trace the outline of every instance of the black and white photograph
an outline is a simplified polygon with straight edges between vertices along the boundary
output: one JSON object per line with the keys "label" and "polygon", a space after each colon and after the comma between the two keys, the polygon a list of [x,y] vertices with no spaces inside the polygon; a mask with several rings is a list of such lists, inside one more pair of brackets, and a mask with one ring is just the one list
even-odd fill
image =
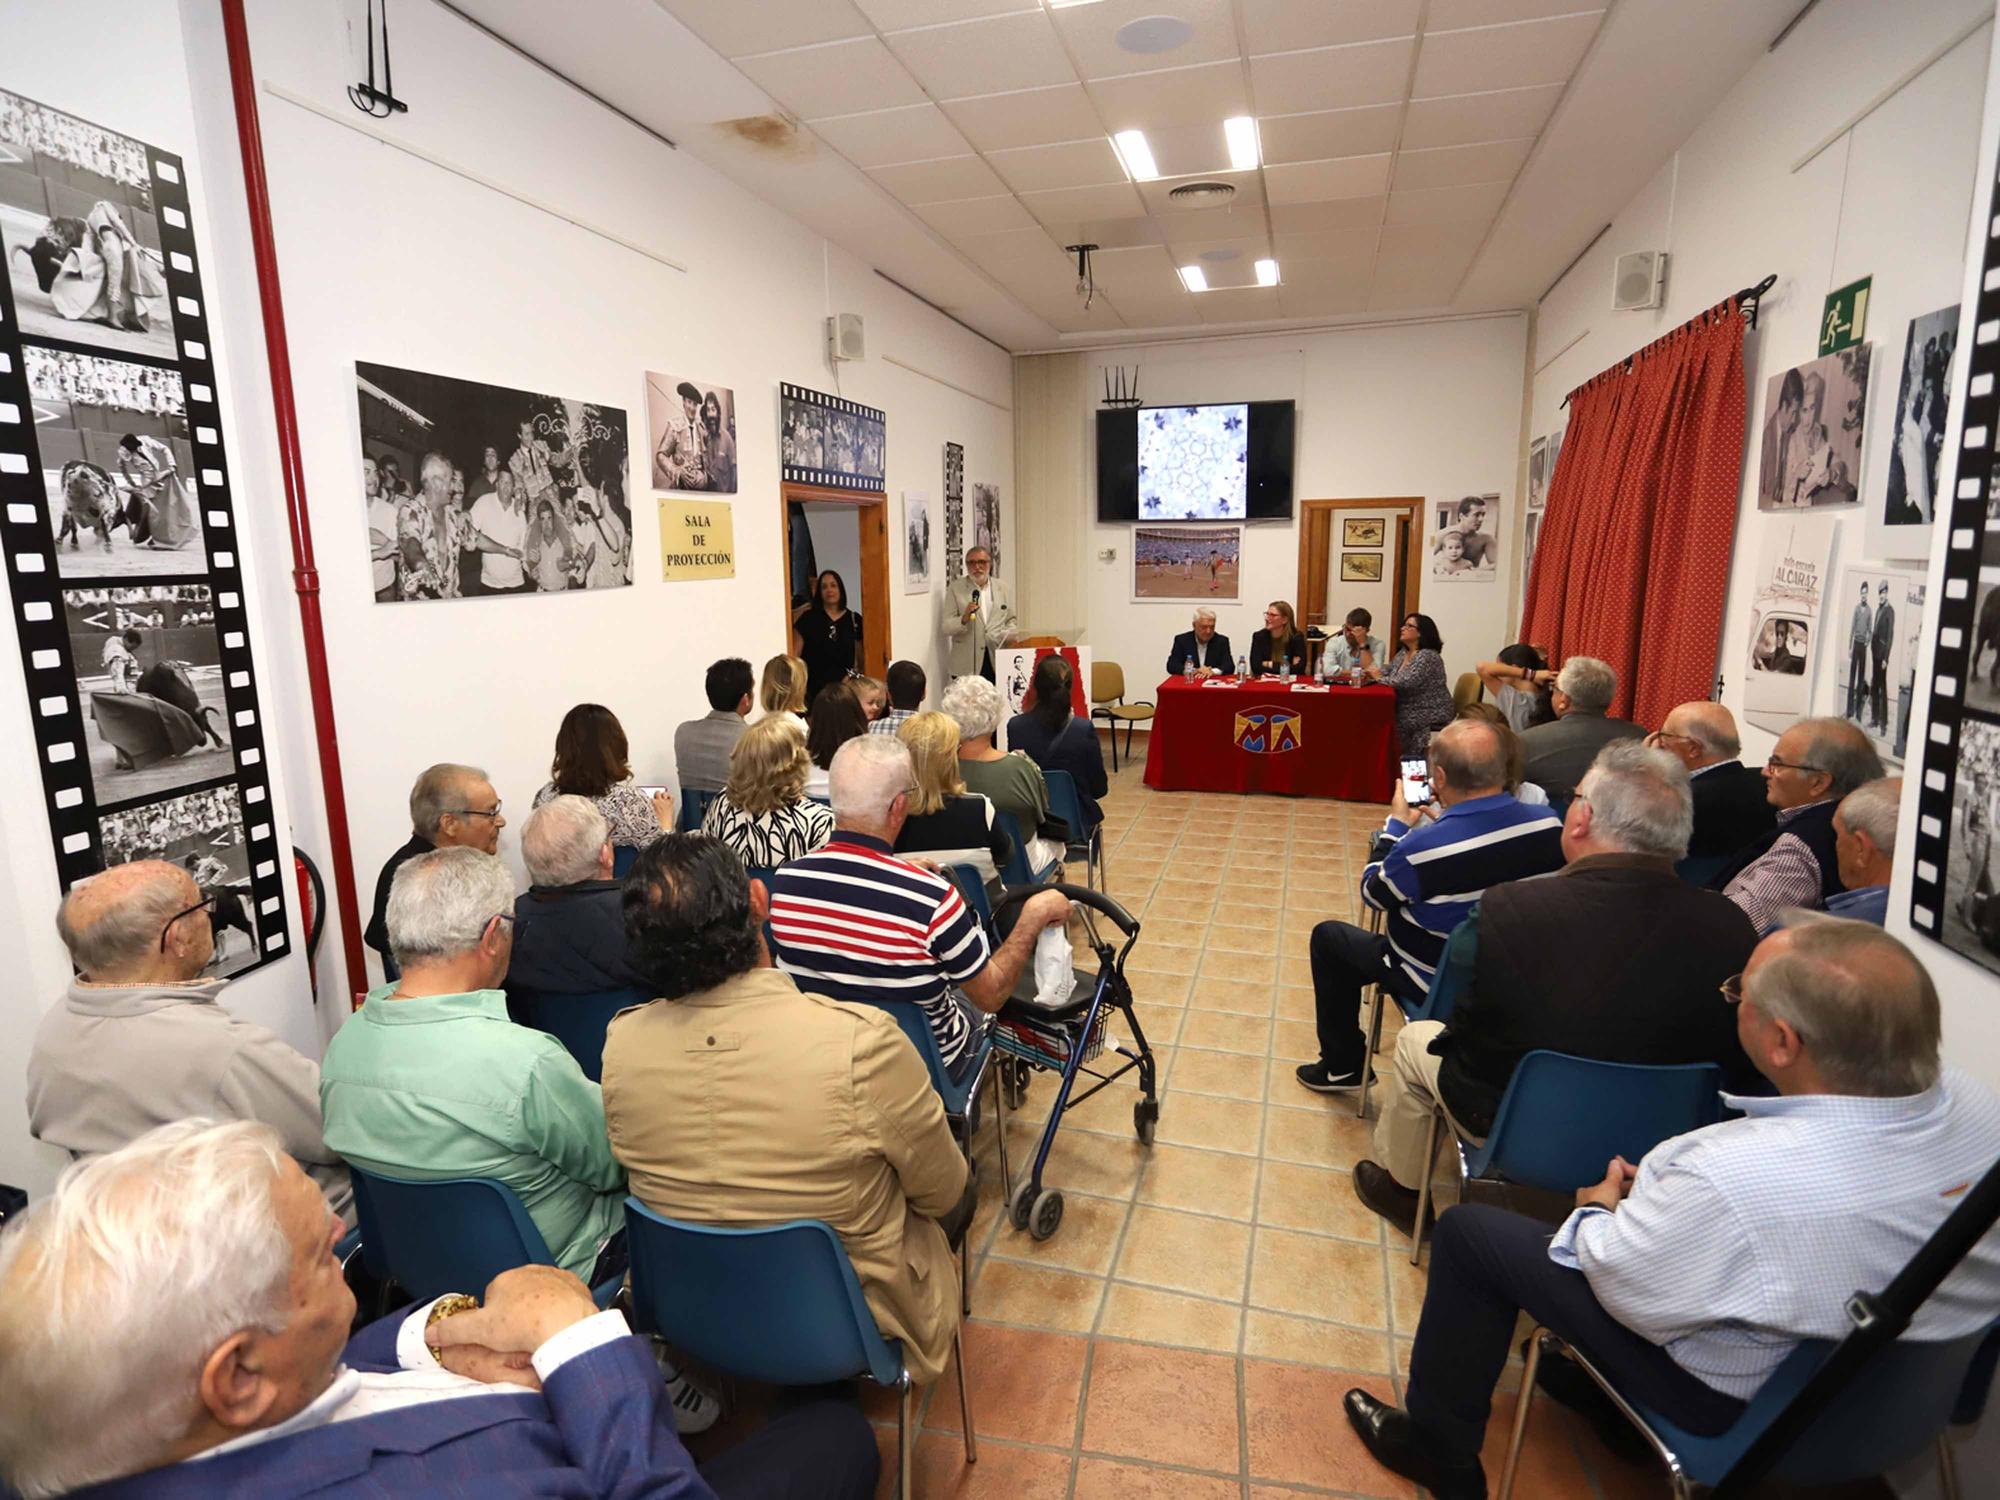
{"label": "black and white photograph", "polygon": [[1530,511],[1526,516],[1522,570],[1524,597],[1526,587],[1532,576],[1532,561],[1543,516],[1542,512]]}
{"label": "black and white photograph", "polygon": [[0,239],[22,334],[172,360],[176,350],[146,150],[138,141],[8,91],[0,90]]}
{"label": "black and white photograph", "polygon": [[1771,377],[1766,386],[1765,416],[1759,452],[1758,507],[1762,510],[1792,510],[1856,504],[1861,472],[1861,450],[1870,367],[1870,345],[1862,344],[1843,349]]}
{"label": "black and white photograph", "polygon": [[946,584],[964,575],[964,450],[961,444],[947,442],[944,446],[943,469],[944,473],[943,492]]}
{"label": "black and white photograph", "polygon": [[1823,712],[1850,720],[1867,733],[1882,759],[1900,763],[1906,738],[1917,633],[1922,621],[1923,576],[1866,563],[1844,567],[1829,609],[1831,698],[1824,703]]}
{"label": "black and white photograph", "polygon": [[880,491],[884,486],[885,413],[829,394],[787,384],[781,384],[781,458],[783,478],[789,482],[844,489]]}
{"label": "black and white photograph", "polygon": [[362,447],[362,485],[376,601],[422,601],[624,587],[631,583],[631,515],[625,491],[628,449],[626,413],[620,408],[361,362],[356,367]]}
{"label": "black and white photograph", "polygon": [[102,815],[98,821],[105,867],[145,859],[165,860],[185,868],[204,896],[215,900],[210,912],[216,951],[203,972],[213,978],[234,973],[255,963],[260,955],[253,928],[250,862],[238,789],[230,784]]}
{"label": "black and white photograph", "polygon": [[1963,703],[1965,708],[2000,718],[2000,522],[1989,520],[1983,534],[1977,572],[1973,641],[1963,686]]}
{"label": "black and white photograph", "polygon": [[1532,440],[1529,448],[1527,507],[1530,512],[1539,510],[1545,505],[1547,480],[1550,472],[1549,438],[1539,437]]}
{"label": "black and white photograph", "polygon": [[971,486],[970,535],[967,548],[983,548],[989,553],[992,571],[996,574],[1002,573],[1000,510],[1000,492],[997,484],[974,481]]}
{"label": "black and white photograph", "polygon": [[1936,506],[1937,479],[1951,400],[1952,365],[1957,342],[1960,307],[1955,305],[1911,319],[1906,337],[1897,398],[1890,433],[1887,485],[1878,516],[1871,517],[1870,552],[1897,558],[1927,558]]}
{"label": "black and white photograph", "polygon": [[1753,578],[1757,589],[1747,627],[1744,718],[1777,734],[1807,713],[1813,654],[1820,630],[1836,524],[1833,517],[1789,517],[1767,520]]}
{"label": "black and white photograph", "polygon": [[167,577],[205,573],[207,565],[181,377],[173,370],[90,354],[23,345],[23,367],[28,380],[58,574],[65,579]]}
{"label": "black and white photograph", "polygon": [[62,595],[96,804],[102,808],[227,776],[234,770],[221,670],[221,655],[211,592],[204,584],[65,589]]}
{"label": "black and white photograph", "polygon": [[656,489],[732,494],[737,491],[737,437],[733,390],[729,388],[650,371],[646,375],[646,397],[652,486]]}
{"label": "black and white photograph", "polygon": [[903,494],[903,522],[905,553],[904,577],[906,594],[923,594],[932,591],[932,526],[930,497],[926,491],[906,490]]}
{"label": "black and white photograph", "polygon": [[1431,575],[1435,580],[1457,582],[1492,582],[1498,575],[1500,544],[1498,533],[1500,522],[1498,493],[1468,496],[1435,503],[1431,545]]}
{"label": "black and white photograph", "polygon": [[1996,828],[2000,828],[2000,726],[1966,718],[1959,725],[1945,880],[1945,896],[1941,936],[1946,945],[1994,972],[2000,972],[2000,862],[1996,862]]}

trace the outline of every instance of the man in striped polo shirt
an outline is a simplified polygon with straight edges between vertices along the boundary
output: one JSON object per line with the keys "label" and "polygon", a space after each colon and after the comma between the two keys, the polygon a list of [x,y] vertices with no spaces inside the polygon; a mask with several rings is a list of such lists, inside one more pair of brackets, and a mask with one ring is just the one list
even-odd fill
{"label": "man in striped polo shirt", "polygon": [[1428,776],[1435,797],[1413,814],[1398,780],[1388,820],[1374,841],[1372,860],[1362,875],[1362,900],[1386,914],[1381,935],[1344,922],[1326,921],[1314,927],[1310,944],[1321,1058],[1296,1069],[1300,1084],[1319,1093],[1346,1092],[1360,1087],[1367,1062],[1367,1039],[1359,1028],[1361,997],[1365,987],[1381,982],[1406,1001],[1419,1002],[1428,991],[1451,931],[1473,910],[1486,887],[1557,870],[1564,864],[1560,821],[1548,807],[1523,804],[1506,789],[1510,745],[1498,725],[1461,718],[1431,737]]}
{"label": "man in striped polo shirt", "polygon": [[778,867],[771,880],[770,919],[775,959],[801,989],[842,1001],[908,1001],[923,1009],[946,1065],[956,1076],[973,1053],[973,1020],[951,992],[953,986],[983,1012],[997,1012],[1012,992],[1044,927],[1066,921],[1070,902],[1058,892],[1044,891],[1027,900],[1010,935],[992,951],[980,924],[948,877],[893,854],[915,777],[908,750],[898,738],[865,735],[847,741],[833,756],[828,786],[837,826],[827,847]]}

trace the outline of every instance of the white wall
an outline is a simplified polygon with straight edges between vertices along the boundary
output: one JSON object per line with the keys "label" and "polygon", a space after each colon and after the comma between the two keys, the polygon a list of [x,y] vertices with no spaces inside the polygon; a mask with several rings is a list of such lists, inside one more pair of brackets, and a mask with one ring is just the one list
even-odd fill
{"label": "white wall", "polygon": [[[1106,367],[1139,365],[1139,390],[1146,405],[1290,399],[1297,403],[1296,500],[1425,496],[1425,548],[1436,501],[1498,491],[1508,526],[1521,488],[1520,412],[1528,319],[1512,314],[1195,343],[1147,345],[1092,357],[1081,420],[1091,425],[1094,476],[1094,422]],[[1132,527],[1095,523],[1094,489],[1081,499],[1081,543],[1087,547],[1088,639],[1097,658],[1125,666],[1129,694],[1140,697],[1161,678],[1172,635],[1188,628],[1191,601],[1131,602]],[[1509,581],[1517,566],[1505,555],[1496,576],[1482,582],[1439,582],[1425,575],[1418,606],[1438,622],[1448,672],[1455,676],[1513,639]],[[1298,537],[1296,522],[1246,526],[1239,601],[1216,603],[1219,628],[1243,654],[1270,599],[1298,601]],[[1329,617],[1337,620],[1350,606],[1335,572],[1328,594]],[[1115,561],[1098,559],[1105,548],[1116,548]]]}
{"label": "white wall", "polygon": [[851,607],[860,612],[864,597],[860,556],[860,531],[859,512],[855,507],[830,502],[808,504],[804,507],[808,528],[813,540],[816,564],[821,572],[830,570],[839,574],[848,591]]}

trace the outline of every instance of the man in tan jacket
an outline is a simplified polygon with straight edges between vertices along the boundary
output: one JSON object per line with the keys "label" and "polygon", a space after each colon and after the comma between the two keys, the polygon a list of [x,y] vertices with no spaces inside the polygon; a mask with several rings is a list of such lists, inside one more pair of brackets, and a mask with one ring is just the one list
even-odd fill
{"label": "man in tan jacket", "polygon": [[921,1384],[942,1374],[959,1318],[958,1268],[941,1218],[961,1219],[969,1172],[923,1062],[888,1012],[802,993],[773,963],[761,937],[770,898],[762,883],[749,881],[734,854],[713,837],[693,834],[664,836],[644,850],[626,882],[628,957],[662,998],[614,1017],[603,1053],[603,1101],[611,1145],[638,1200],[667,1217],[720,1225],[775,1224],[797,1219],[823,1220],[840,1236],[884,1338],[902,1340],[910,1374]]}

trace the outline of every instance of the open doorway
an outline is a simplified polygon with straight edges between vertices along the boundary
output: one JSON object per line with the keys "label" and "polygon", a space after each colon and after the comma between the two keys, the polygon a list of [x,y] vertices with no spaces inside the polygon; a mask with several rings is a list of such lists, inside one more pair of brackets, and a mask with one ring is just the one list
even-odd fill
{"label": "open doorway", "polygon": [[1297,609],[1303,625],[1333,634],[1352,608],[1366,608],[1372,617],[1372,632],[1386,643],[1394,642],[1396,622],[1418,608],[1421,577],[1420,541],[1423,502],[1420,496],[1370,499],[1306,500],[1300,505],[1300,541]]}
{"label": "open doorway", "polygon": [[814,599],[817,579],[828,570],[839,574],[847,595],[847,607],[861,618],[860,671],[881,681],[891,658],[889,565],[886,534],[886,496],[880,492],[852,493],[788,484],[780,486],[784,512],[784,573],[786,642],[791,650],[794,616]]}

